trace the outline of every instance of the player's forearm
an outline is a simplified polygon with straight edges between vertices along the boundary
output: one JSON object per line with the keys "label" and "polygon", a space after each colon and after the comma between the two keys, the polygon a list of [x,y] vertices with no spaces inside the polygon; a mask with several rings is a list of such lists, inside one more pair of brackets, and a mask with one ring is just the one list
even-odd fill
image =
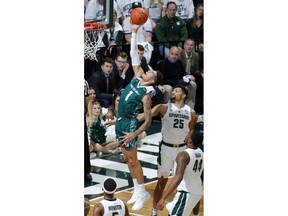
{"label": "player's forearm", "polygon": [[147,130],[150,125],[151,125],[152,119],[151,113],[151,109],[144,111],[144,117],[145,121],[144,122],[134,133],[134,137],[136,137],[142,133],[143,131]]}
{"label": "player's forearm", "polygon": [[169,186],[166,191],[165,190],[162,196],[163,197],[161,198],[166,200],[168,197],[170,195],[176,190],[182,179],[177,176],[175,176],[171,182]]}

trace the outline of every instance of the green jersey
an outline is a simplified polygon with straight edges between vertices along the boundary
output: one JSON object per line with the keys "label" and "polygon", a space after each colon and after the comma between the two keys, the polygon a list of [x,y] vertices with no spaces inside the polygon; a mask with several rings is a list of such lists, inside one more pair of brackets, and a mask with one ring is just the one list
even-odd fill
{"label": "green jersey", "polygon": [[154,96],[155,92],[154,88],[151,86],[140,86],[140,83],[141,79],[139,78],[135,78],[129,83],[122,93],[120,99],[118,106],[118,118],[122,117],[123,118],[136,118],[138,113],[138,108],[139,110],[142,106],[142,102],[141,102],[144,96],[148,93],[150,93],[152,98]]}

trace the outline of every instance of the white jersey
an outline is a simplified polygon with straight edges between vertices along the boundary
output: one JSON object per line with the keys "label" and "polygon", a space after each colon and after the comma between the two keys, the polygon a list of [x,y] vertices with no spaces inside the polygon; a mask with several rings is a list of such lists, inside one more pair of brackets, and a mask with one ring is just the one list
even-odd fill
{"label": "white jersey", "polygon": [[140,2],[142,6],[142,8],[148,9],[150,4],[149,0],[116,0],[120,9],[124,19],[126,19],[128,16],[130,20],[130,11],[132,8],[132,3],[136,2]]}
{"label": "white jersey", "polygon": [[[176,15],[177,16],[184,20],[186,20],[192,18],[194,15],[194,5],[192,0],[173,0],[177,6],[177,10]],[[171,0],[165,0],[163,4],[163,7],[164,9],[167,8],[167,3],[173,1]]]}
{"label": "white jersey", "polygon": [[103,216],[115,216],[113,215],[121,216],[125,216],[125,206],[122,200],[116,198],[113,200],[108,200],[102,199],[104,200],[100,201],[104,208],[104,212]]}
{"label": "white jersey", "polygon": [[[139,28],[137,32],[137,42],[145,42],[146,40],[146,32],[150,32],[152,35],[153,30],[152,29],[152,25],[150,19],[149,19],[140,27]],[[124,34],[132,34],[132,26],[130,22],[130,17],[126,19],[125,19],[123,23],[123,30]]]}
{"label": "white jersey", "polygon": [[103,5],[101,5],[96,1],[98,0],[91,0],[87,3],[86,8],[85,17],[84,17],[86,22],[87,21],[93,19],[102,20],[103,16]]}
{"label": "white jersey", "polygon": [[[189,154],[190,158],[190,162],[189,163],[186,167],[183,178],[178,187],[177,188],[178,191],[184,191],[188,192],[192,194],[202,194],[203,188],[202,190],[202,185],[201,176],[203,169],[203,153],[201,149],[200,148],[194,149],[188,148],[184,150]],[[175,166],[177,167],[177,162]]]}
{"label": "white jersey", "polygon": [[161,131],[162,135],[162,140],[167,143],[174,144],[180,144],[184,143],[185,138],[189,131],[190,131],[189,124],[191,120],[191,108],[187,105],[185,103],[185,106],[179,109],[173,104],[172,103],[168,103],[167,111],[163,117],[162,120],[162,127]]}

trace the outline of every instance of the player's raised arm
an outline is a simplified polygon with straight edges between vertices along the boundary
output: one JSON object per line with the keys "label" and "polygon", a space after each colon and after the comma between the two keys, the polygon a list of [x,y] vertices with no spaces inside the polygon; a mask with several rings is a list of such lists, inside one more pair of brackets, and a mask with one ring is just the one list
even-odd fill
{"label": "player's raised arm", "polygon": [[139,28],[142,25],[131,24],[132,26],[131,44],[130,47],[130,54],[132,63],[132,67],[134,72],[134,78],[136,77],[140,77],[144,72],[140,65],[140,59],[138,55],[137,38],[137,32]]}
{"label": "player's raised arm", "polygon": [[193,130],[194,129],[197,122],[197,118],[196,113],[195,111],[191,109],[191,120],[189,124],[190,131],[191,130]]}

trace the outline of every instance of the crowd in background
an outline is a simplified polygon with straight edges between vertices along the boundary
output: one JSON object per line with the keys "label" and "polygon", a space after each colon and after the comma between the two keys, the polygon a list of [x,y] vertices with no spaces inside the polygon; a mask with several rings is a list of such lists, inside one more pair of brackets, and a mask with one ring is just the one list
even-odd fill
{"label": "crowd in background", "polygon": [[[84,60],[84,77],[88,82],[90,87],[96,91],[96,99],[103,107],[108,108],[112,103],[114,93],[120,94],[133,77],[133,72],[129,52],[130,48],[131,34],[130,10],[139,5],[147,10],[150,18],[140,28],[138,32],[138,53],[141,60],[141,66],[145,73],[151,67],[155,70],[160,70],[164,76],[163,86],[156,86],[157,95],[153,101],[153,105],[161,103],[166,103],[171,95],[171,89],[178,83],[185,84],[189,91],[188,103],[191,108],[195,109],[196,113],[203,114],[203,85],[204,69],[203,65],[204,41],[204,7],[203,0],[186,0],[182,1],[176,0],[172,1],[168,0],[143,0],[132,2],[125,0],[114,0],[113,7],[113,23],[111,28],[105,30],[105,33],[96,53],[97,61],[88,59]],[[97,16],[103,15],[104,0],[90,0],[84,2],[84,21],[89,21],[97,19]],[[183,82],[182,77],[187,74],[190,82]]]}
{"label": "crowd in background", "polygon": [[[87,154],[96,153],[119,153],[118,143],[115,139],[115,134],[104,134],[106,138],[94,134],[98,133],[102,126],[114,125],[118,110],[117,106],[121,93],[133,78],[134,74],[130,56],[130,46],[132,33],[130,19],[130,13],[132,9],[139,6],[145,9],[149,15],[148,20],[139,28],[137,36],[138,54],[144,74],[150,69],[159,70],[162,74],[164,79],[161,85],[154,86],[156,94],[152,99],[152,108],[158,104],[165,104],[169,102],[173,88],[179,84],[185,86],[188,90],[188,94],[186,98],[186,104],[195,111],[199,123],[203,120],[204,94],[204,9],[203,0],[136,0],[132,4],[130,0],[114,0],[113,7],[113,21],[112,26],[104,31],[105,32],[96,52],[97,60],[85,59],[84,64],[84,78],[87,85],[87,93],[85,99],[85,118],[89,136],[89,148],[86,149]],[[84,21],[91,21],[103,16],[103,11],[105,0],[84,0]],[[85,145],[88,145],[88,136],[87,141]],[[203,128],[199,131],[203,132]]]}

